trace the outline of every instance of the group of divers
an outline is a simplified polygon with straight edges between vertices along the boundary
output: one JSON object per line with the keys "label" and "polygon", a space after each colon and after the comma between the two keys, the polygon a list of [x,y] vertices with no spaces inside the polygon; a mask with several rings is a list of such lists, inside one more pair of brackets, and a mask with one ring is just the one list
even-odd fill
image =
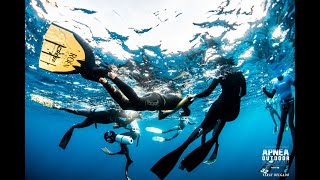
{"label": "group of divers", "polygon": [[[173,137],[161,139],[167,141],[177,137],[188,124],[196,124],[196,122],[192,122],[187,118],[191,113],[189,107],[195,100],[209,96],[219,84],[222,90],[220,95],[212,104],[201,123],[197,126],[185,141],[178,147],[157,161],[150,169],[158,178],[163,179],[168,175],[175,166],[183,153],[191,143],[201,136],[201,145],[188,154],[180,163],[179,168],[191,172],[202,162],[210,165],[216,161],[219,145],[218,138],[226,123],[234,121],[239,115],[241,103],[241,98],[247,94],[246,80],[243,74],[235,65],[233,60],[221,57],[216,60],[216,64],[219,68],[209,87],[199,94],[189,94],[184,97],[178,93],[167,93],[163,94],[156,92],[150,92],[142,96],[138,95],[133,88],[120,79],[110,66],[95,63],[95,58],[91,47],[77,34],[73,33],[76,39],[85,51],[85,60],[81,62],[81,67],[75,67],[77,72],[85,79],[99,83],[103,86],[113,99],[121,108],[117,109],[107,109],[103,107],[97,108],[75,109],[62,106],[54,102],[51,107],[59,110],[63,110],[74,114],[87,117],[83,122],[73,125],[64,135],[59,145],[62,149],[66,148],[75,128],[84,128],[96,123],[107,124],[113,123],[114,130],[122,127],[128,130],[127,132],[118,134],[113,131],[108,131],[104,134],[104,138],[108,143],[118,142],[120,145],[120,152],[113,152],[105,147],[100,149],[105,153],[109,155],[124,154],[126,157],[125,178],[129,180],[128,169],[133,162],[129,154],[128,146],[136,140],[138,146],[140,134],[140,129],[136,120],[141,118],[141,111],[158,111],[158,116],[159,120],[163,119],[180,109],[180,123],[176,126],[168,130],[159,133],[165,133],[173,131],[178,131]],[[293,147],[290,156],[291,157],[284,170],[284,174],[289,171],[295,152],[294,99],[291,86],[295,86],[295,80],[288,74],[280,74],[277,78],[274,84],[271,92],[267,91],[265,86],[262,86],[262,90],[268,98],[273,98],[276,93],[279,95],[280,101],[281,116],[278,115],[280,122],[280,126],[276,145],[276,149],[280,148],[284,130],[287,127],[286,122],[288,116],[288,122],[292,137]],[[259,171],[265,173],[270,171],[271,165],[268,161]],[[216,144],[213,152],[209,159],[205,160],[214,144]],[[275,114],[274,110],[269,104],[266,108],[270,110],[271,115]],[[212,135],[210,139],[206,141],[206,135],[212,131]],[[275,133],[278,128],[275,121]],[[131,110],[129,114],[126,110]]]}

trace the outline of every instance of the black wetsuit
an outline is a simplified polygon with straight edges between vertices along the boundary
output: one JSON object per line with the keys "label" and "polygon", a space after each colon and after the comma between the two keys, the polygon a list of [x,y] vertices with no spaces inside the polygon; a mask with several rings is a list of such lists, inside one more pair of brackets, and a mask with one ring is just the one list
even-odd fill
{"label": "black wetsuit", "polygon": [[74,125],[73,128],[82,128],[87,127],[93,124],[94,123],[108,124],[119,121],[120,119],[120,117],[125,118],[127,118],[126,117],[125,113],[121,110],[111,109],[107,109],[103,107],[104,108],[95,108],[81,109],[61,108],[61,110],[65,110],[66,111],[77,115],[86,116],[87,118],[81,123]]}
{"label": "black wetsuit", "polygon": [[232,121],[236,119],[240,111],[240,102],[241,98],[246,94],[246,82],[244,77],[242,73],[238,71],[227,75],[225,79],[220,78],[218,79],[214,79],[208,89],[207,89],[201,93],[196,95],[197,98],[208,97],[214,89],[220,84],[222,89],[222,92],[218,98],[211,106],[207,113],[205,118],[201,125],[204,129],[202,130],[211,129],[215,126],[217,120],[221,118],[222,124],[228,121]]}
{"label": "black wetsuit", "polygon": [[59,144],[59,146],[63,149],[65,149],[70,140],[72,135],[75,128],[84,128],[89,126],[93,124],[95,124],[96,129],[97,127],[97,123],[105,124],[109,124],[114,122],[118,122],[123,121],[119,118],[126,118],[126,114],[122,111],[124,110],[108,109],[103,108],[81,109],[61,108],[60,109],[60,110],[64,110],[71,113],[78,115],[86,116],[87,117],[83,122],[73,125],[64,135]]}
{"label": "black wetsuit", "polygon": [[[222,89],[222,92],[216,101],[212,104],[203,121],[200,126],[197,127],[184,143],[182,146],[187,146],[201,135],[203,136],[202,140],[202,144],[204,144],[206,134],[215,128],[215,132],[213,132],[213,136],[210,140],[214,143],[218,141],[218,137],[226,123],[234,120],[238,117],[240,110],[240,103],[241,99],[246,93],[246,82],[245,78],[241,72],[234,69],[232,71],[223,76],[225,77],[215,78],[207,89],[201,93],[197,94],[195,98],[201,98],[209,96],[214,89],[220,84]],[[190,159],[181,161],[182,169],[185,165],[187,168],[190,161]]]}
{"label": "black wetsuit", "polygon": [[[222,88],[222,92],[217,100],[212,104],[203,121],[200,126],[195,129],[184,143],[177,148],[160,159],[150,170],[157,175],[161,179],[167,176],[181,156],[188,146],[201,135],[205,136],[209,132],[214,129],[217,131],[213,133],[213,137],[205,143],[203,142],[199,147],[195,149],[190,153],[183,159],[179,168],[182,169],[186,168],[189,172],[199,165],[204,160],[214,144],[217,143],[219,135],[226,123],[227,122],[235,120],[237,118],[240,111],[240,101],[242,96],[246,95],[246,82],[245,78],[241,72],[229,67],[229,72],[222,72],[226,74],[222,78],[214,79],[208,89],[201,93],[196,95],[196,98],[200,98],[204,97],[209,96],[212,91],[220,84]],[[203,136],[203,141],[205,138]]]}
{"label": "black wetsuit", "polygon": [[[116,77],[113,81],[118,87],[121,91],[116,90],[110,83],[102,84],[105,88],[113,98],[120,106],[124,110],[130,110],[141,111],[148,110],[152,111],[157,110],[173,110],[183,98],[176,96],[172,94],[166,94],[164,95],[154,92],[147,94],[140,98],[131,87]],[[94,54],[91,47],[78,35],[74,33],[76,39],[82,47],[85,52],[86,57],[85,61],[80,61],[82,67],[75,67],[82,77],[86,79],[98,82],[100,77],[105,77],[106,74],[111,71],[107,66],[99,65],[95,64],[95,59]],[[190,111],[187,104],[181,108],[186,112],[186,116],[190,114]]]}
{"label": "black wetsuit", "polygon": [[[149,93],[141,97],[139,97],[133,89],[129,85],[125,83],[117,77],[111,81],[117,85],[117,86],[121,91],[117,90],[114,86],[109,83],[107,83],[103,84],[103,85],[113,99],[119,104],[122,109],[127,110],[143,111],[148,110],[152,111],[157,110],[170,110],[175,108],[182,99],[182,98],[176,95],[172,94],[167,94],[163,95],[159,93],[155,92]],[[188,107],[188,105],[185,105],[181,108],[185,111],[190,111]]]}

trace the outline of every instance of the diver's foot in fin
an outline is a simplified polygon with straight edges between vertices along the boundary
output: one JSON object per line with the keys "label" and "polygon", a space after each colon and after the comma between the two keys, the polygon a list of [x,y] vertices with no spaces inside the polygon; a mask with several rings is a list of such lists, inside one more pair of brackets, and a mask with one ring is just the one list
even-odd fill
{"label": "diver's foot in fin", "polygon": [[65,134],[59,144],[59,146],[63,149],[65,149],[68,144],[70,140],[74,129],[72,128],[70,128]]}
{"label": "diver's foot in fin", "polygon": [[107,154],[112,154],[112,152],[108,149],[105,147],[100,149],[102,150],[102,151]]}
{"label": "diver's foot in fin", "polygon": [[96,66],[92,68],[93,74],[97,75],[95,76],[103,77],[107,76],[110,71],[111,73],[111,69],[107,66]]}
{"label": "diver's foot in fin", "polygon": [[100,73],[95,72],[95,68],[89,69],[82,67],[83,68],[77,67],[74,68],[80,73],[82,77],[88,80],[89,80],[93,81],[98,82],[100,77],[102,77],[98,74]]}

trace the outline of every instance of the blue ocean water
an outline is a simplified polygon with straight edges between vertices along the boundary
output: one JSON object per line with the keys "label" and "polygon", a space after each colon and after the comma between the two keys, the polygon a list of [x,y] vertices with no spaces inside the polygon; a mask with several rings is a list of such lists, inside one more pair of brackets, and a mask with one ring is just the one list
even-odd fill
{"label": "blue ocean water", "polygon": [[[264,163],[261,152],[268,147],[275,146],[278,134],[273,134],[273,122],[265,106],[266,97],[261,91],[261,85],[266,85],[269,91],[272,86],[270,82],[281,72],[295,76],[295,5],[293,0],[261,0],[259,4],[250,5],[251,1],[222,1],[216,6],[217,1],[206,1],[205,7],[209,7],[209,11],[194,7],[194,14],[206,14],[196,21],[190,16],[190,24],[199,32],[193,32],[187,39],[190,44],[189,48],[175,49],[165,43],[166,37],[161,41],[154,43],[148,40],[154,32],[165,32],[169,36],[177,31],[187,31],[183,24],[179,25],[179,18],[184,18],[188,12],[178,9],[186,4],[176,4],[159,6],[159,11],[145,11],[147,15],[154,14],[160,21],[149,26],[136,26],[132,31],[133,35],[111,26],[112,18],[105,16],[98,16],[99,10],[91,0],[92,6],[81,6],[82,1],[63,1],[25,0],[25,71],[26,75],[25,92],[25,174],[27,180],[69,180],[73,179],[112,180],[124,180],[125,156],[108,156],[101,151],[100,147],[107,147],[113,151],[119,151],[119,144],[108,144],[103,137],[104,132],[112,129],[112,124],[106,125],[99,124],[97,129],[93,126],[82,129],[76,129],[66,149],[61,149],[58,145],[63,135],[72,125],[84,121],[84,117],[45,107],[31,100],[31,94],[37,94],[53,99],[61,104],[73,107],[107,106],[108,107],[118,107],[101,85],[84,79],[78,74],[56,74],[41,69],[38,65],[43,37],[51,22],[65,25],[83,35],[93,48],[101,62],[117,65],[122,78],[142,94],[151,90],[166,92],[182,89],[183,95],[202,92],[209,84],[215,55],[224,55],[228,57],[234,57],[240,69],[244,72],[247,82],[247,94],[242,100],[241,110],[237,119],[226,124],[219,138],[220,145],[217,160],[213,165],[200,164],[193,172],[182,171],[176,166],[166,179],[170,180],[213,179],[278,179],[278,177],[264,177],[258,171]],[[128,171],[132,180],[148,179],[146,180],[159,179],[149,170],[159,159],[182,144],[197,125],[188,125],[177,138],[167,142],[158,142],[151,140],[155,134],[145,131],[145,127],[157,127],[164,130],[176,125],[179,121],[177,112],[166,119],[158,121],[156,112],[142,112],[142,119],[138,121],[141,131],[139,146],[129,145],[131,157],[134,161]],[[190,107],[192,112],[190,119],[199,123],[203,120],[206,112],[221,90],[217,88],[209,97],[194,102]],[[290,131],[284,131],[282,146],[292,151],[292,142]],[[124,12],[128,5],[120,4],[112,11],[123,19],[129,18],[118,12]],[[227,39],[227,35],[244,27],[244,34],[233,40]],[[200,144],[199,138],[182,155],[180,160]],[[295,162],[294,160],[287,179],[295,179]],[[263,15],[256,19],[252,18],[256,12],[255,6],[260,6]],[[166,29],[170,24],[177,24],[182,29]],[[234,19],[224,20],[226,15],[233,15]],[[110,1],[102,1],[107,6],[114,6]],[[217,27],[223,29],[222,33],[215,34]],[[144,75],[140,82],[135,78],[139,75]],[[139,2],[143,8],[151,5]],[[143,60],[144,56],[148,59],[147,63]],[[126,131],[118,128],[117,132]],[[172,9],[173,15],[168,12]],[[104,23],[102,19],[111,24]],[[105,34],[100,33],[101,28]]]}

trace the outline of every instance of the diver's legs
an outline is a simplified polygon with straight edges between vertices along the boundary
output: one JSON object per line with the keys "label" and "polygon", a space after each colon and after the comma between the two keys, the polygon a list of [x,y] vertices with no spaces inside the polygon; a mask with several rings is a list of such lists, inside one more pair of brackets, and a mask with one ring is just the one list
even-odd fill
{"label": "diver's legs", "polygon": [[94,119],[90,118],[86,118],[82,123],[79,123],[72,126],[71,128],[84,128],[89,126],[93,124],[94,123]]}
{"label": "diver's legs", "polygon": [[129,150],[127,146],[128,145],[122,144],[120,144],[121,148],[121,152],[120,150],[119,154],[123,154],[125,155],[127,160],[125,170],[125,175],[127,180],[131,180],[130,179],[128,175],[128,170],[129,166],[133,163],[132,159],[131,159],[129,154]]}
{"label": "diver's legs", "polygon": [[180,126],[176,126],[168,130],[162,132],[162,134],[167,133],[173,131],[180,130],[181,129]]}
{"label": "diver's legs", "polygon": [[94,122],[94,120],[89,118],[86,118],[83,122],[72,126],[64,135],[59,144],[59,146],[63,149],[65,149],[69,142],[72,136],[73,132],[75,128],[82,128],[87,127],[93,124]]}
{"label": "diver's legs", "polygon": [[213,145],[217,142],[219,135],[224,127],[226,123],[226,121],[222,120],[219,124],[217,130],[214,134],[212,138],[206,142],[195,149],[184,158],[181,163],[179,167],[179,169],[180,169],[184,170],[185,168],[190,172],[202,162],[206,157],[210,151]]}
{"label": "diver's legs", "polygon": [[167,141],[171,140],[175,138],[181,134],[182,130],[178,130],[176,134],[175,133],[172,137],[168,138],[165,138],[165,141]]}
{"label": "diver's legs", "polygon": [[114,82],[121,91],[130,101],[131,102],[135,103],[140,101],[140,97],[138,96],[134,90],[134,89],[117,77],[115,77],[112,81]]}
{"label": "diver's legs", "polygon": [[217,130],[221,121],[222,120],[217,119],[219,120],[216,120],[214,124],[210,125],[210,128],[206,128],[208,129],[204,131],[202,136],[201,143],[202,144],[204,144],[206,141],[206,136],[212,129],[213,131],[213,136],[214,134]]}
{"label": "diver's legs", "polygon": [[281,115],[280,128],[277,141],[276,149],[279,149],[281,144],[282,139],[285,126],[288,112],[289,111],[285,108],[281,108]]}
{"label": "diver's legs", "polygon": [[294,146],[295,142],[294,144],[295,140],[295,132],[294,117],[294,103],[292,102],[289,106],[289,111],[288,109],[289,113],[288,111],[289,117],[289,125],[291,133],[293,144]]}
{"label": "diver's legs", "polygon": [[127,97],[118,90],[106,80],[104,79],[99,79],[99,81],[104,87],[108,92],[113,99],[118,103],[123,110],[126,110],[131,108],[131,104]]}
{"label": "diver's legs", "polygon": [[206,136],[208,132],[207,133],[203,133],[201,139],[201,144],[204,144],[206,141]]}
{"label": "diver's legs", "polygon": [[[275,126],[274,129],[273,133],[276,133],[278,131],[278,127],[274,117],[274,113],[270,112],[270,114],[271,116]],[[280,121],[280,118],[279,119]]]}
{"label": "diver's legs", "polygon": [[183,144],[184,145],[188,145],[190,144],[195,140],[201,135],[203,134],[203,129],[202,125],[201,125],[197,127],[191,134]]}
{"label": "diver's legs", "polygon": [[78,115],[87,116],[91,113],[91,110],[89,109],[80,109],[66,108],[61,107],[60,110],[64,110],[64,111]]}

